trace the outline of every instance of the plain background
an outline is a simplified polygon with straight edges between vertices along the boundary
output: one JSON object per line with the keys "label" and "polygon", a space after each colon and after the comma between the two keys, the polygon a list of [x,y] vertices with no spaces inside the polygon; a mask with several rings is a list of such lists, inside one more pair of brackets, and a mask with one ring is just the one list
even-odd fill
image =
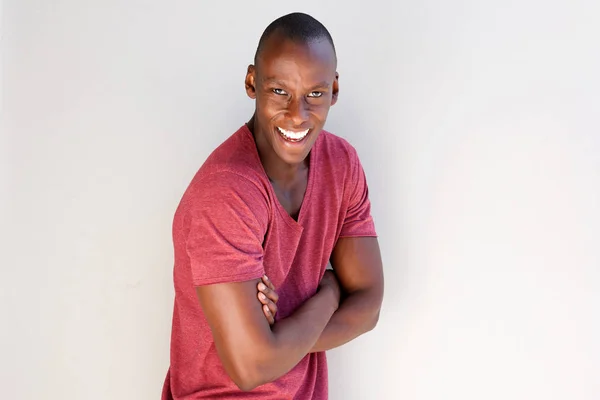
{"label": "plain background", "polygon": [[0,144],[1,224],[1,398],[26,399],[158,399],[167,368],[173,292],[171,230],[172,216],[184,189],[209,152],[249,118],[254,105],[244,92],[243,79],[262,30],[276,17],[295,10],[309,12],[329,27],[338,48],[341,92],[325,127],[349,140],[358,150],[367,173],[386,271],[386,298],[378,328],[349,345],[329,353],[331,399],[600,399],[600,44],[600,4],[596,1],[360,1],[252,2],[69,0],[4,0],[2,12],[2,136]]}

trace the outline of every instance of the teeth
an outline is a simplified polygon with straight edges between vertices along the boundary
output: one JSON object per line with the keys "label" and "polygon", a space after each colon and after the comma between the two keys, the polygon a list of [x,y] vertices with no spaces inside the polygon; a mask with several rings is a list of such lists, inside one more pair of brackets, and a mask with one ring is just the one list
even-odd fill
{"label": "teeth", "polygon": [[301,131],[295,132],[297,131],[292,131],[283,129],[279,127],[278,128],[279,132],[288,139],[294,140],[297,141],[301,140],[308,134],[309,130],[310,129],[308,129]]}

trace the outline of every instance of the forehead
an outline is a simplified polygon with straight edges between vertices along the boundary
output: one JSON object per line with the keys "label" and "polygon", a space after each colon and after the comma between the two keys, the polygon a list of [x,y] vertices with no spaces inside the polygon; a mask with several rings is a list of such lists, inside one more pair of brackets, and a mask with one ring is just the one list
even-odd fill
{"label": "forehead", "polygon": [[333,81],[336,70],[336,58],[332,45],[325,39],[306,42],[298,42],[283,38],[274,35],[265,44],[257,59],[257,72],[264,78],[286,79],[295,77],[310,80],[324,80]]}

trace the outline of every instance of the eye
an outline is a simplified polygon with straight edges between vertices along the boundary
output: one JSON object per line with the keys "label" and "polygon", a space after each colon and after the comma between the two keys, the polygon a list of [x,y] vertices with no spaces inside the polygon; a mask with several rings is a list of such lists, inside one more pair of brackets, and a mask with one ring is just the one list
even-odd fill
{"label": "eye", "polygon": [[273,92],[278,95],[287,95],[287,93],[282,89],[276,88],[271,90],[273,91]]}
{"label": "eye", "polygon": [[318,91],[314,91],[309,94],[309,97],[318,98],[322,96],[323,94],[323,93]]}

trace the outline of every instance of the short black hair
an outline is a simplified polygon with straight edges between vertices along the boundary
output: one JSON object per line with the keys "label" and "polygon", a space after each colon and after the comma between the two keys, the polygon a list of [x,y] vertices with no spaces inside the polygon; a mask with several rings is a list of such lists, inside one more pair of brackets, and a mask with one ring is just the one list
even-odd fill
{"label": "short black hair", "polygon": [[257,63],[258,56],[264,47],[268,39],[275,33],[280,34],[283,38],[302,43],[306,43],[313,41],[325,39],[331,44],[335,55],[336,52],[332,37],[326,27],[320,22],[313,17],[307,14],[299,12],[295,12],[283,16],[275,20],[266,28],[261,37],[254,58],[254,64]]}

